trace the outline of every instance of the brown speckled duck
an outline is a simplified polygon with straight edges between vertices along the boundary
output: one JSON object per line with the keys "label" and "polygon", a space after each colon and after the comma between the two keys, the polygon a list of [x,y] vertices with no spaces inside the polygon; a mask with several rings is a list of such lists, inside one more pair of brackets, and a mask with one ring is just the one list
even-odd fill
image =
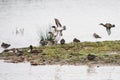
{"label": "brown speckled duck", "polygon": [[111,28],[115,27],[115,25],[113,24],[107,23],[105,24],[101,23],[99,24],[105,27],[108,34],[109,36],[111,33]]}
{"label": "brown speckled duck", "polygon": [[1,47],[5,49],[11,46],[11,45],[3,42],[1,45]]}
{"label": "brown speckled duck", "polygon": [[93,37],[97,39],[97,38],[101,38],[98,34],[94,33],[93,32]]}
{"label": "brown speckled duck", "polygon": [[60,42],[60,44],[63,44],[61,45],[65,44],[65,40],[63,39],[61,39]]}
{"label": "brown speckled duck", "polygon": [[39,49],[40,50],[36,49],[33,49],[33,46],[31,44],[29,47],[30,50],[27,52],[34,53],[41,53],[43,51]]}
{"label": "brown speckled duck", "polygon": [[76,38],[75,39],[74,37],[73,42],[77,42],[77,43],[81,41]]}

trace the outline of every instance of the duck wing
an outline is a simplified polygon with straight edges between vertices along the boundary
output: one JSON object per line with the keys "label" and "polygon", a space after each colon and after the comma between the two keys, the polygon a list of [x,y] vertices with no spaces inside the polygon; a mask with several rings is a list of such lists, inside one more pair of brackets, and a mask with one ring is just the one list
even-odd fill
{"label": "duck wing", "polygon": [[62,27],[62,26],[59,20],[55,18],[55,22],[57,27]]}

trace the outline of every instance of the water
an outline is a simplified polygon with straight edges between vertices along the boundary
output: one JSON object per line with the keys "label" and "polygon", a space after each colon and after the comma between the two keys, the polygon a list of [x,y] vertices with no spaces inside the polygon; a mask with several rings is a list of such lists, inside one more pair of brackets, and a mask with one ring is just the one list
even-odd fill
{"label": "water", "polygon": [[[11,48],[14,47],[27,47],[31,44],[37,46],[39,45],[39,37],[40,31],[46,31],[51,25],[55,25],[54,20],[54,18],[58,18],[62,24],[67,26],[67,30],[65,31],[63,31],[63,38],[67,41],[65,42],[70,42],[72,41],[74,37],[76,37],[82,41],[95,41],[97,40],[93,38],[92,34],[95,32],[101,36],[102,38],[103,39],[98,39],[98,41],[107,40],[118,40],[120,39],[119,35],[120,31],[119,27],[120,25],[119,21],[120,17],[120,1],[118,0],[111,0],[113,1],[105,0],[0,0],[0,35],[1,33],[0,39],[0,43],[5,42],[9,43],[11,44]],[[100,26],[99,23],[105,23],[108,22],[112,23],[116,25],[116,27],[112,29],[112,33],[109,37],[104,27]],[[16,35],[16,29],[24,29],[24,35],[20,34]],[[0,49],[1,51],[1,47]]]}
{"label": "water", "polygon": [[98,65],[91,66],[81,65],[77,66],[71,65],[62,65],[64,66],[58,65],[46,65],[36,66],[32,66],[28,63],[6,63],[0,60],[0,80],[119,80],[120,76],[119,77],[120,71],[120,66],[105,66],[99,65],[99,68]]}
{"label": "water", "polygon": [[[63,32],[63,38],[67,41],[65,42],[70,42],[72,41],[74,37],[76,37],[82,41],[97,41],[91,35],[95,32],[100,35],[103,39],[98,39],[98,41],[109,40],[120,40],[119,33],[120,35],[120,28],[119,30],[120,22],[119,24],[120,18],[120,0],[67,0],[0,0],[0,44],[3,42],[10,43],[11,47],[9,48],[18,47],[27,47],[31,44],[37,46],[39,45],[39,37],[40,31],[46,31],[47,28],[52,25],[55,25],[54,20],[54,18],[58,18],[62,24],[67,26],[67,30]],[[31,67],[29,63],[20,63],[16,64],[10,63],[5,63],[2,61],[0,61],[0,80],[119,80],[120,68],[119,66],[99,66],[101,67],[93,66],[94,67],[86,66],[64,66],[56,65],[36,66],[32,66]],[[98,24],[102,22],[103,23],[109,22],[112,23],[116,25],[116,27],[112,29],[112,35],[108,36],[105,29]],[[24,29],[24,34],[20,33],[16,35],[16,29]],[[3,50],[0,46],[0,52]]]}

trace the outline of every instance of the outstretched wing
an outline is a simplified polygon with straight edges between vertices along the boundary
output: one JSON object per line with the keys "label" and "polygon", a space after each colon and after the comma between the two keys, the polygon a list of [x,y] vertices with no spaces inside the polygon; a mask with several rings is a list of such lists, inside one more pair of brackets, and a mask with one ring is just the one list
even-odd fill
{"label": "outstretched wing", "polygon": [[62,27],[61,23],[60,22],[57,18],[55,18],[55,22],[57,27]]}
{"label": "outstretched wing", "polygon": [[98,24],[101,25],[104,27],[107,27],[102,23]]}

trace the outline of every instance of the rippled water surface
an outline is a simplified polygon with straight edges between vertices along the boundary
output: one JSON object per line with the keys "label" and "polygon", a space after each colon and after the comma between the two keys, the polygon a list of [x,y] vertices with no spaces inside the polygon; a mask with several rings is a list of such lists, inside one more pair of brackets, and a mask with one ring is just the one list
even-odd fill
{"label": "rippled water surface", "polygon": [[57,65],[46,65],[36,66],[32,66],[28,63],[16,63],[18,64],[12,63],[6,63],[2,61],[0,61],[0,80],[119,80],[120,78],[119,73],[120,75],[120,66],[100,66],[98,65],[94,66],[78,65],[80,66],[66,65],[61,65],[63,66]]}

